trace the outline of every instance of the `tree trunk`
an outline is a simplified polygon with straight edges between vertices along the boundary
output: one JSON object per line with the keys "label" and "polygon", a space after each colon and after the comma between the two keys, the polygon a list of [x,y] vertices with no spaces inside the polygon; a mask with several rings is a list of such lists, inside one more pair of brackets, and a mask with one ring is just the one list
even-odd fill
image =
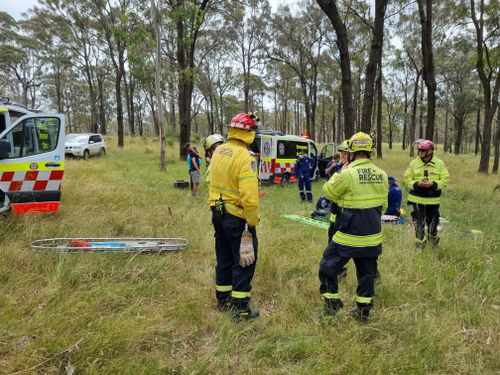
{"label": "tree trunk", "polygon": [[[484,56],[489,55],[483,35],[484,31],[484,0],[480,0],[480,14],[479,21],[476,16],[475,5],[475,0],[470,0],[471,12],[471,18],[474,24],[476,35],[476,67],[481,83],[483,89],[484,105],[484,117],[483,136],[480,161],[478,172],[487,174],[489,170],[489,165],[491,141],[491,136],[492,124],[495,113],[498,106],[498,99],[500,87],[500,69],[497,68],[488,75],[486,74],[484,66]],[[493,72],[497,73],[494,86],[492,93],[490,82],[493,81]]]}
{"label": "tree trunk", "polygon": [[[420,86],[420,95],[419,104],[420,102],[419,109],[419,139],[423,139],[424,138],[423,117],[423,112],[424,114],[423,107],[424,90],[423,86],[424,85]],[[426,139],[428,138],[426,137],[425,137]]]}
{"label": "tree trunk", "polygon": [[366,67],[365,78],[365,87],[363,100],[361,124],[361,130],[368,134],[371,132],[371,120],[375,88],[375,82],[377,74],[377,68],[381,60],[382,54],[384,30],[384,21],[388,0],[375,0],[375,17],[372,29],[372,37],[368,63]]}
{"label": "tree trunk", "polygon": [[415,82],[413,100],[412,116],[411,120],[410,135],[411,140],[410,151],[410,157],[414,157],[415,148],[413,144],[414,140],[415,140],[416,122],[416,114],[417,110],[418,96],[419,82],[421,74],[421,70],[419,70],[416,77]]}
{"label": "tree trunk", "polygon": [[404,118],[403,125],[402,146],[402,150],[406,150],[407,140],[407,132],[408,112],[409,103],[408,98],[408,94],[406,88],[408,82],[407,81],[407,77],[405,77],[404,102]]}
{"label": "tree trunk", "polygon": [[448,150],[447,146],[448,144],[448,115],[449,111],[447,110],[446,109],[445,116],[445,125],[444,142],[443,148],[443,150],[445,154]]}
{"label": "tree trunk", "polygon": [[465,119],[464,118],[465,114],[461,113],[464,111],[459,111],[455,117],[455,135],[454,150],[454,154],[457,155],[460,153],[460,148],[462,141],[462,137]]}
{"label": "tree trunk", "polygon": [[500,112],[498,115],[497,113],[496,124],[496,135],[494,139],[494,162],[492,172],[494,174],[498,174],[499,165],[500,149]]}
{"label": "tree trunk", "polygon": [[480,118],[481,110],[479,106],[477,110],[476,123],[476,129],[475,146],[475,150],[474,152],[476,156],[477,156],[479,149],[479,145],[481,141],[480,124]]}
{"label": "tree trunk", "polygon": [[[337,120],[338,126],[336,142],[337,144],[341,144],[343,139],[347,139],[347,137],[345,137],[345,133],[342,120],[342,100],[343,100],[341,95],[340,93],[339,99],[337,103]],[[344,134],[344,137],[342,137],[342,134]]]}
{"label": "tree trunk", "polygon": [[377,150],[377,159],[381,159],[383,157],[382,152],[382,140],[383,136],[382,131],[382,96],[383,98],[382,91],[382,72],[380,64],[378,71],[376,82],[378,96],[377,103],[377,136],[376,140],[377,146],[376,144]]}
{"label": "tree trunk", "polygon": [[427,119],[425,135],[426,139],[432,140],[434,133],[435,116],[436,98],[435,94],[437,85],[435,78],[435,71],[432,46],[432,0],[417,0],[419,12],[421,27],[422,38],[421,43],[422,47],[423,69],[423,77],[427,90]]}
{"label": "tree trunk", "polygon": [[99,105],[99,111],[98,111],[100,130],[99,128],[100,133],[104,135],[107,134],[106,117],[105,102],[104,83],[104,77],[98,77]]}
{"label": "tree trunk", "polygon": [[336,42],[340,55],[340,59],[342,98],[344,117],[344,136],[346,139],[353,134],[354,126],[354,111],[352,101],[352,89],[351,66],[348,42],[347,29],[338,12],[336,1],[326,0],[316,0],[331,22],[335,31],[337,37]]}

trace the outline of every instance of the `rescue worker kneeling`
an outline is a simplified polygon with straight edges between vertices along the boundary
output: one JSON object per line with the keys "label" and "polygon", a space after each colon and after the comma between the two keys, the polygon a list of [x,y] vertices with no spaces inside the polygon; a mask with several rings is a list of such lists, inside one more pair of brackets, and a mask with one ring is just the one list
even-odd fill
{"label": "rescue worker kneeling", "polygon": [[370,158],[373,147],[373,138],[366,133],[357,133],[351,137],[348,143],[350,163],[348,168],[344,169],[329,180],[323,187],[323,194],[339,206],[340,211],[337,215],[335,225],[336,230],[332,240],[325,250],[319,266],[320,291],[325,301],[325,313],[334,316],[343,305],[338,292],[338,275],[348,261],[352,258],[355,264],[358,281],[356,300],[357,307],[351,311],[351,315],[358,320],[363,322],[368,320],[370,310],[373,306],[374,285],[377,274],[377,260],[382,250],[381,215],[387,206],[387,194],[388,178],[385,172],[373,164]]}
{"label": "rescue worker kneeling", "polygon": [[[258,242],[255,228],[259,221],[259,207],[257,164],[248,147],[254,140],[257,128],[254,116],[244,113],[237,115],[232,119],[228,134],[228,142],[216,148],[212,157],[210,168],[210,182],[208,203],[212,212],[212,221],[215,231],[216,271],[216,289],[217,307],[219,311],[225,311],[232,310],[234,319],[251,319],[259,316],[259,311],[249,307],[251,286],[257,259]],[[252,246],[248,246],[247,237],[251,237]],[[244,230],[247,226],[249,234]]]}

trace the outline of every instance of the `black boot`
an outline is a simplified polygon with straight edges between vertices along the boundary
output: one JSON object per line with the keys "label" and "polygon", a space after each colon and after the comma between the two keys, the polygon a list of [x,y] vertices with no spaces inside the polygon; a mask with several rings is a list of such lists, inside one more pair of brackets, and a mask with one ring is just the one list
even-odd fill
{"label": "black boot", "polygon": [[369,315],[369,311],[371,311],[367,308],[363,308],[358,306],[359,307],[356,307],[350,311],[350,315],[355,319],[359,321],[364,323],[368,321]]}
{"label": "black boot", "polygon": [[344,306],[342,301],[339,299],[325,299],[324,313],[327,315],[333,316]]}
{"label": "black boot", "polygon": [[247,306],[233,306],[232,318],[237,321],[248,320],[250,320],[259,317],[260,313],[258,309],[254,309],[250,308],[247,304]]}
{"label": "black boot", "polygon": [[218,298],[217,301],[217,310],[220,312],[225,312],[230,311],[232,306],[230,297],[226,298]]}

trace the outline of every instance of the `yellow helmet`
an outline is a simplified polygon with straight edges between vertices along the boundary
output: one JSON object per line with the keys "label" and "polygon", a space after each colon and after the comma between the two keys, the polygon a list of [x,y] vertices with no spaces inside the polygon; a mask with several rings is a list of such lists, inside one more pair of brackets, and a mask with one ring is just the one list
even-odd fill
{"label": "yellow helmet", "polygon": [[373,152],[373,138],[367,134],[362,132],[358,132],[349,139],[348,144],[349,152],[355,153],[356,152],[362,151]]}
{"label": "yellow helmet", "polygon": [[349,149],[348,144],[348,140],[345,140],[338,146],[337,151],[340,152],[346,152],[350,151],[347,149]]}

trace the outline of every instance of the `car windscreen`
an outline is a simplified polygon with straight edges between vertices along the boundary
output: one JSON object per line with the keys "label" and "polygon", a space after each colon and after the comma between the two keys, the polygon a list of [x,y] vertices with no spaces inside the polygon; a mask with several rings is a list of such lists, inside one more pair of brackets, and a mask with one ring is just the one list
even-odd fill
{"label": "car windscreen", "polygon": [[88,136],[86,135],[70,134],[65,137],[65,142],[70,143],[88,143]]}

